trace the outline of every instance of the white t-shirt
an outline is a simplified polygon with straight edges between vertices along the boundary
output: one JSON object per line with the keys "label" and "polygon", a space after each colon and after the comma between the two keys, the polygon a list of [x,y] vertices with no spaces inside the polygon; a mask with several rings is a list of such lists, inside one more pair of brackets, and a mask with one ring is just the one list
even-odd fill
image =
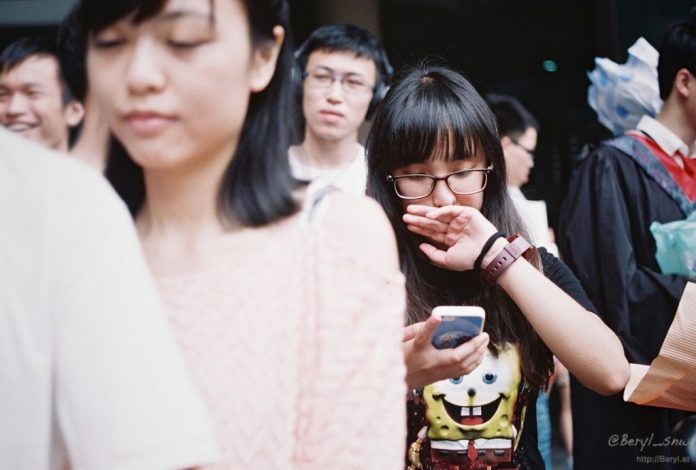
{"label": "white t-shirt", "polygon": [[289,148],[288,155],[291,172],[294,177],[301,181],[309,182],[303,204],[302,215],[306,217],[311,213],[320,212],[315,206],[320,201],[324,200],[323,196],[330,192],[335,190],[358,195],[364,195],[366,190],[367,176],[367,166],[365,148],[360,144],[356,142],[356,149],[355,158],[345,166],[338,168],[317,168],[306,164],[298,158],[295,152],[295,147]]}
{"label": "white t-shirt", "polygon": [[0,469],[64,469],[67,460],[73,469],[172,469],[214,462],[218,457],[218,448],[210,418],[193,385],[163,315],[157,294],[141,253],[133,225],[124,206],[101,176],[82,164],[49,151],[0,129],[0,352]]}
{"label": "white t-shirt", "polygon": [[557,245],[553,242],[550,236],[549,231],[546,202],[539,200],[531,200],[527,199],[518,187],[508,186],[508,192],[516,208],[527,228],[533,245],[545,247],[548,251],[558,257],[559,253]]}

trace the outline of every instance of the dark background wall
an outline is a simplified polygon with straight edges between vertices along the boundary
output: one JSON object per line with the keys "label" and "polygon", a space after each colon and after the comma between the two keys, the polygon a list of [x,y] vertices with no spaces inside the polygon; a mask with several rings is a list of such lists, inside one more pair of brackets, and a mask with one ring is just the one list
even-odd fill
{"label": "dark background wall", "polygon": [[[575,157],[585,143],[596,142],[609,135],[598,123],[586,100],[588,81],[585,73],[594,68],[594,57],[607,57],[618,62],[626,61],[626,50],[641,35],[657,48],[662,31],[669,23],[685,15],[695,4],[693,0],[353,0],[290,0],[293,27],[298,44],[317,26],[336,21],[352,22],[372,31],[380,37],[396,69],[416,62],[426,56],[435,55],[463,72],[483,94],[492,91],[516,95],[537,117],[542,127],[532,180],[524,189],[529,197],[548,200],[551,224],[555,223]],[[0,47],[25,34],[53,35],[61,17],[75,1],[71,0],[0,0]]]}
{"label": "dark background wall", "polygon": [[686,14],[695,3],[689,0],[656,1],[652,0],[535,0],[520,1],[500,0],[449,0],[427,1],[405,0],[381,0],[382,38],[396,66],[411,63],[428,54],[443,56],[447,62],[457,67],[468,77],[482,94],[492,91],[511,94],[519,98],[540,121],[541,131],[535,165],[530,182],[524,189],[529,198],[547,200],[551,224],[555,224],[575,158],[585,143],[598,141],[610,135],[598,122],[586,99],[589,83],[586,72],[594,68],[594,57],[607,57],[623,64],[627,57],[627,49],[642,35],[657,48],[663,30],[669,23]]}
{"label": "dark background wall", "polygon": [[[606,57],[621,63],[625,62],[628,49],[641,35],[657,48],[663,30],[671,22],[687,14],[696,3],[689,0],[378,0],[379,21],[376,25],[369,18],[361,20],[359,6],[369,2],[353,1],[352,20],[379,35],[396,69],[417,62],[427,56],[436,56],[463,72],[481,93],[494,92],[512,94],[520,99],[540,121],[542,130],[530,183],[523,189],[529,198],[547,200],[551,225],[555,224],[575,158],[585,143],[596,142],[611,135],[598,123],[594,111],[587,105],[588,71],[594,68],[594,57]],[[316,4],[329,4],[320,0],[299,0],[291,3],[297,40],[304,39],[314,27],[337,19],[316,8]]]}

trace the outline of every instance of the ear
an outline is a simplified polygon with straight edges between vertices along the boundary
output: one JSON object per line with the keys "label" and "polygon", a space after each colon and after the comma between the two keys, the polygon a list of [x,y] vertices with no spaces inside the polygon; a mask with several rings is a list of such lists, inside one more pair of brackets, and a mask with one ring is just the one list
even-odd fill
{"label": "ear", "polygon": [[82,120],[84,116],[84,107],[79,101],[75,100],[71,100],[65,107],[63,112],[65,117],[66,124],[70,127],[74,127],[78,125]]}
{"label": "ear", "polygon": [[696,78],[685,68],[681,68],[676,73],[673,85],[673,90],[677,92],[679,96],[683,98],[687,98],[691,95],[696,94]]}
{"label": "ear", "polygon": [[278,57],[281,49],[284,38],[284,28],[276,25],[273,29],[273,39],[265,42],[255,47],[252,56],[249,74],[249,84],[251,92],[259,92],[265,89],[271,80],[275,71]]}
{"label": "ear", "polygon": [[501,143],[502,148],[505,149],[511,146],[512,144],[512,140],[507,136],[503,136],[500,141]]}

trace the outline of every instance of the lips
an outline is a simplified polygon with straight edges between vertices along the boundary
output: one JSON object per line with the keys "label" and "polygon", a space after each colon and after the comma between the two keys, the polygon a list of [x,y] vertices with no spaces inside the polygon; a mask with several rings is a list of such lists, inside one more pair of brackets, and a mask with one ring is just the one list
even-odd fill
{"label": "lips", "polygon": [[339,111],[328,109],[324,109],[319,111],[320,114],[324,117],[331,120],[338,120],[344,118],[344,114]]}
{"label": "lips", "polygon": [[135,134],[143,136],[151,136],[157,134],[169,125],[176,119],[173,116],[156,112],[148,111],[136,111],[125,114],[124,120]]}
{"label": "lips", "polygon": [[13,122],[4,126],[10,131],[19,133],[27,131],[37,127],[39,125],[34,123],[18,122]]}
{"label": "lips", "polygon": [[459,406],[449,402],[443,398],[443,402],[446,410],[451,419],[460,424],[466,426],[474,426],[482,424],[490,420],[496,412],[502,400],[502,396],[499,396],[496,400],[484,405],[471,407],[465,406]]}

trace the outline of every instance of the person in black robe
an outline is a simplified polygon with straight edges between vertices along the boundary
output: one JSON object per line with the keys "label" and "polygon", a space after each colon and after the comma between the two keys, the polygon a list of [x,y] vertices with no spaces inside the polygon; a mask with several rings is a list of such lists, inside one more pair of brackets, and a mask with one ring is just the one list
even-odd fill
{"label": "person in black robe", "polygon": [[[689,159],[688,145],[696,141],[696,14],[674,25],[667,33],[661,47],[658,74],[664,107],[655,119],[644,117],[634,131],[601,144],[579,163],[562,210],[558,233],[559,249],[566,263],[574,270],[601,317],[619,335],[630,363],[649,364],[656,357],[673,319],[687,280],[682,276],[661,273],[655,255],[656,245],[648,226],[655,221],[664,223],[683,219],[696,208],[693,198],[696,186],[696,160]],[[675,424],[688,415],[681,411],[637,405],[624,402],[621,394],[605,397],[598,395],[572,379],[572,397],[575,470],[674,468],[674,457],[684,452],[671,434]]]}

